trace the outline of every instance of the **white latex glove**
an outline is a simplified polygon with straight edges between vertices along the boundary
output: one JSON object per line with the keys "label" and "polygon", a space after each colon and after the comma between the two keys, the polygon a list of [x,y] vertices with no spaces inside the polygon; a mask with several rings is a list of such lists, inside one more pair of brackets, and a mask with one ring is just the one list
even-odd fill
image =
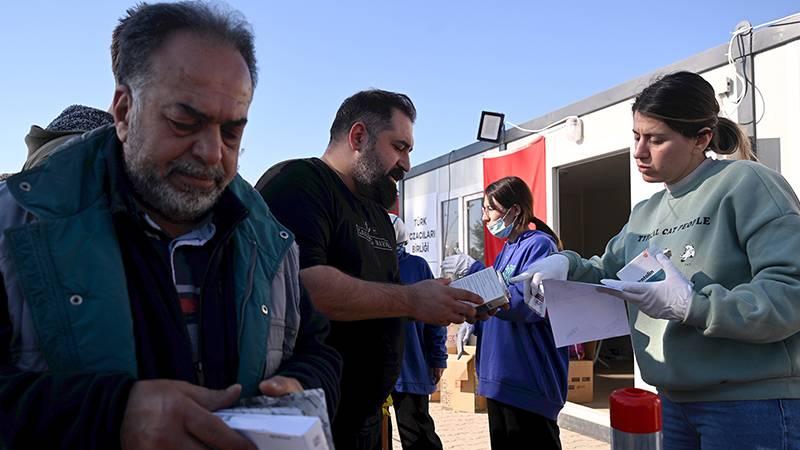
{"label": "white latex glove", "polygon": [[467,254],[461,253],[457,253],[444,258],[441,264],[441,276],[450,278],[454,280],[463,277],[468,271],[471,266],[476,260]]}
{"label": "white latex glove", "polygon": [[[538,295],[541,300],[542,292],[540,288],[541,282],[547,279],[566,280],[569,268],[569,261],[566,256],[556,253],[539,260],[530,265],[526,271],[516,276],[509,279],[509,283],[517,283],[524,280],[524,285],[523,290],[525,303],[530,306],[535,303],[534,298]],[[532,309],[537,310],[537,308]]]}
{"label": "white latex glove", "polygon": [[463,322],[459,328],[456,338],[457,354],[459,358],[464,353],[464,349],[473,333],[476,325]]}
{"label": "white latex glove", "polygon": [[657,282],[627,282],[616,280],[604,279],[600,282],[609,287],[621,291],[617,296],[636,305],[644,313],[653,318],[660,319],[684,321],[688,312],[693,292],[693,284],[675,267],[667,256],[657,251],[654,256],[665,272],[665,279]]}

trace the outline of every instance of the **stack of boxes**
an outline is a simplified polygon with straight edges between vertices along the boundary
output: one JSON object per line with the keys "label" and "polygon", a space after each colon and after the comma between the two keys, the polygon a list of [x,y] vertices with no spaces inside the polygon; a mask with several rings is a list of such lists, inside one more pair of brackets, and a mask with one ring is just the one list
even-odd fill
{"label": "stack of boxes", "polygon": [[[448,327],[446,344],[448,355],[447,366],[439,383],[437,391],[430,396],[430,402],[441,402],[443,407],[456,411],[471,412],[486,412],[486,399],[476,394],[477,382],[475,364],[476,346],[465,346],[465,354],[458,360],[456,353],[456,337],[459,326],[454,324]],[[594,376],[593,371],[597,342],[583,343],[583,352],[582,359],[573,359],[569,361],[568,376],[568,391],[567,400],[576,403],[590,403],[593,399],[593,388]]]}
{"label": "stack of boxes", "polygon": [[465,346],[465,354],[458,358],[456,354],[448,354],[448,366],[444,373],[440,382],[441,402],[443,407],[451,410],[465,412],[486,412],[486,398],[476,394],[477,386],[477,377],[475,367],[476,346]]}
{"label": "stack of boxes", "polygon": [[451,410],[465,412],[486,412],[486,398],[476,394],[477,378],[475,367],[476,346],[465,346],[465,354],[458,358],[456,352],[456,334],[460,325],[449,325],[446,344],[448,355],[447,367],[442,376],[437,391],[431,397],[431,402],[440,401],[443,407]]}

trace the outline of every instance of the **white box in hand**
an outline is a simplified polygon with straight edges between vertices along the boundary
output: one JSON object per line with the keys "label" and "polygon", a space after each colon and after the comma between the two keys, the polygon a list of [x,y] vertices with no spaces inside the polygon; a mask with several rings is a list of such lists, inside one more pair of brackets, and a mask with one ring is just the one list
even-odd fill
{"label": "white box in hand", "polygon": [[484,300],[483,304],[475,306],[477,314],[483,313],[499,307],[509,302],[507,290],[504,283],[500,281],[500,277],[496,270],[492,267],[488,267],[484,269],[461,278],[450,283],[451,287],[462,289],[472,292],[480,296]]}
{"label": "white box in hand", "polygon": [[[662,267],[653,254],[650,253],[649,249],[646,249],[638,255],[621,269],[617,273],[618,279],[622,281],[635,282],[646,282],[660,271]],[[663,252],[669,256],[668,251]]]}
{"label": "white box in hand", "polygon": [[255,444],[259,450],[330,450],[322,428],[321,422],[318,417],[304,416],[288,416],[282,415],[219,413],[215,413],[230,427],[245,436]]}

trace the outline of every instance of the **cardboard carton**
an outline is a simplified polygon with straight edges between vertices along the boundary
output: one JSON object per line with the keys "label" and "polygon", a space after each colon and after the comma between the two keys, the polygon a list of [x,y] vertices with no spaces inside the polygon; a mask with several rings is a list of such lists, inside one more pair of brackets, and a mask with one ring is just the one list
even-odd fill
{"label": "cardboard carton", "polygon": [[465,354],[459,359],[454,354],[448,355],[448,366],[444,373],[440,382],[440,396],[442,407],[456,411],[469,412],[486,412],[486,398],[475,394],[477,386],[477,378],[475,370],[475,362],[474,358],[476,351],[475,346],[465,346]]}
{"label": "cardboard carton", "polygon": [[568,376],[568,385],[567,400],[571,402],[580,403],[585,403],[593,401],[593,360],[573,360],[569,361]]}

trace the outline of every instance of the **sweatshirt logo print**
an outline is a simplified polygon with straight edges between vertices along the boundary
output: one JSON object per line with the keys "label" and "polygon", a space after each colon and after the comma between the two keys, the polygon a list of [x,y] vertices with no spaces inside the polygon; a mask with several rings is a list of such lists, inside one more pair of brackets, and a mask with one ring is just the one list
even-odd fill
{"label": "sweatshirt logo print", "polygon": [[646,235],[638,235],[638,242],[648,241],[650,239],[655,236],[663,236],[688,229],[697,226],[710,226],[712,223],[712,218],[707,216],[703,217],[697,217],[690,221],[678,225],[655,229],[650,233]]}
{"label": "sweatshirt logo print", "polygon": [[357,224],[355,226],[357,236],[369,242],[374,248],[379,250],[394,251],[391,244],[388,239],[383,238],[376,235],[376,230],[373,228],[365,221],[363,227]]}
{"label": "sweatshirt logo print", "polygon": [[685,245],[685,246],[683,254],[679,257],[681,262],[685,262],[687,259],[692,258],[695,256],[695,247],[690,244]]}
{"label": "sweatshirt logo print", "polygon": [[508,264],[503,270],[501,274],[504,281],[507,286],[509,284],[508,280],[513,276],[514,276],[514,272],[516,268],[516,264]]}

